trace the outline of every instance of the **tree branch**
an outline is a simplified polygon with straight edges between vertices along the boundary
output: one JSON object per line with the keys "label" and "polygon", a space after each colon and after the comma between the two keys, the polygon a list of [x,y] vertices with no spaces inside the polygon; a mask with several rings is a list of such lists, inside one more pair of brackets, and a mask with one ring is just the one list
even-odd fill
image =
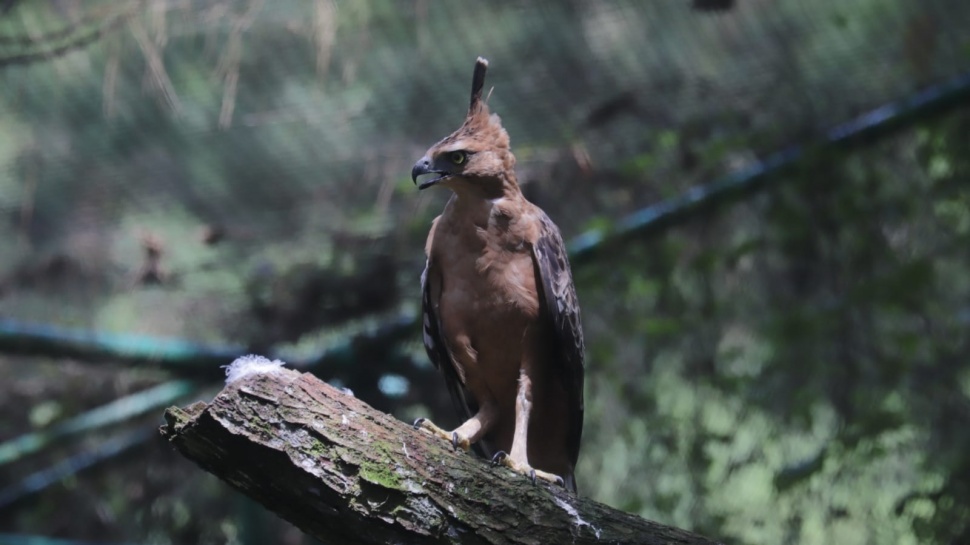
{"label": "tree branch", "polygon": [[713,541],[684,531],[654,523],[571,494],[560,488],[532,482],[501,467],[494,467],[469,454],[453,451],[450,446],[387,415],[307,374],[282,369],[250,375],[231,382],[210,404],[199,402],[185,408],[169,408],[161,433],[185,456],[326,544],[440,543],[463,544],[573,543],[623,543],[713,545]]}

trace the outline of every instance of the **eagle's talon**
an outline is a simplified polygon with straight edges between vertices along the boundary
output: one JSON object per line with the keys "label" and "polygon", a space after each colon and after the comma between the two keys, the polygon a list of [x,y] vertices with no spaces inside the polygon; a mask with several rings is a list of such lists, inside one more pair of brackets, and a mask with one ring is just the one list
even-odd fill
{"label": "eagle's talon", "polygon": [[433,436],[439,437],[450,444],[453,442],[453,434],[442,429],[426,418],[417,418],[413,425],[414,428],[425,432]]}
{"label": "eagle's talon", "polygon": [[538,469],[534,468],[526,462],[519,462],[514,459],[503,451],[498,451],[492,458],[493,465],[501,465],[506,467],[514,472],[527,478],[536,486],[540,479],[549,483],[565,487],[565,480],[561,476]]}
{"label": "eagle's talon", "polygon": [[470,443],[468,439],[460,435],[456,432],[452,432],[452,445],[455,450],[460,450],[466,453],[470,448]]}

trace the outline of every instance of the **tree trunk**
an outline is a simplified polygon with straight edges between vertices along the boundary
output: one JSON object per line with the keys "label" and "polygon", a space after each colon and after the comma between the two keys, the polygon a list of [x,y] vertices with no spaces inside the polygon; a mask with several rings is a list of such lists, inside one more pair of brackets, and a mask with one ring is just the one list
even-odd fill
{"label": "tree trunk", "polygon": [[230,383],[210,404],[199,402],[184,408],[169,408],[161,432],[182,454],[325,544],[447,543],[458,544],[546,544],[621,543],[710,545],[713,541],[688,532],[654,523],[572,494],[559,487],[533,482],[502,467],[493,466],[467,453],[453,451],[450,445],[376,410],[308,374],[282,369],[246,376]]}

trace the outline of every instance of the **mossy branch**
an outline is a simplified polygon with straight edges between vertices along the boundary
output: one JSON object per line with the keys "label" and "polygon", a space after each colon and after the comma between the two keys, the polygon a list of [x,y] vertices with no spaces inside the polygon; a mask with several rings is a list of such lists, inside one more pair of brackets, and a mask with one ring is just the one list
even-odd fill
{"label": "mossy branch", "polygon": [[330,386],[311,375],[283,369],[235,379],[210,404],[199,402],[184,408],[169,408],[161,432],[182,454],[322,542],[332,544],[439,543],[468,544],[571,543],[620,543],[709,545],[714,542],[688,532],[654,523],[544,484],[533,485],[528,479],[463,453]]}

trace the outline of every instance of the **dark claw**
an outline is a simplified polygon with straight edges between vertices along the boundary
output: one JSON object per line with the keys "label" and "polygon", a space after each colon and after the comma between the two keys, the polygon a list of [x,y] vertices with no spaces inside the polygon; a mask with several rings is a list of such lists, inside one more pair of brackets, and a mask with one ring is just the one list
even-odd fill
{"label": "dark claw", "polygon": [[537,484],[537,480],[536,471],[532,468],[529,473],[529,478],[531,479],[532,483],[535,486]]}
{"label": "dark claw", "polygon": [[566,487],[564,479],[560,476],[556,475],[557,479],[556,483],[560,486],[564,488]]}
{"label": "dark claw", "polygon": [[420,428],[422,423],[426,421],[426,418],[419,418],[414,421],[413,426],[414,429],[418,429]]}
{"label": "dark claw", "polygon": [[456,450],[460,450],[459,443],[457,432],[453,432],[452,435],[452,441],[453,449]]}
{"label": "dark claw", "polygon": [[501,451],[496,452],[494,456],[492,457],[491,461],[493,465],[498,465],[502,460],[508,456],[509,455],[505,452],[500,450]]}

